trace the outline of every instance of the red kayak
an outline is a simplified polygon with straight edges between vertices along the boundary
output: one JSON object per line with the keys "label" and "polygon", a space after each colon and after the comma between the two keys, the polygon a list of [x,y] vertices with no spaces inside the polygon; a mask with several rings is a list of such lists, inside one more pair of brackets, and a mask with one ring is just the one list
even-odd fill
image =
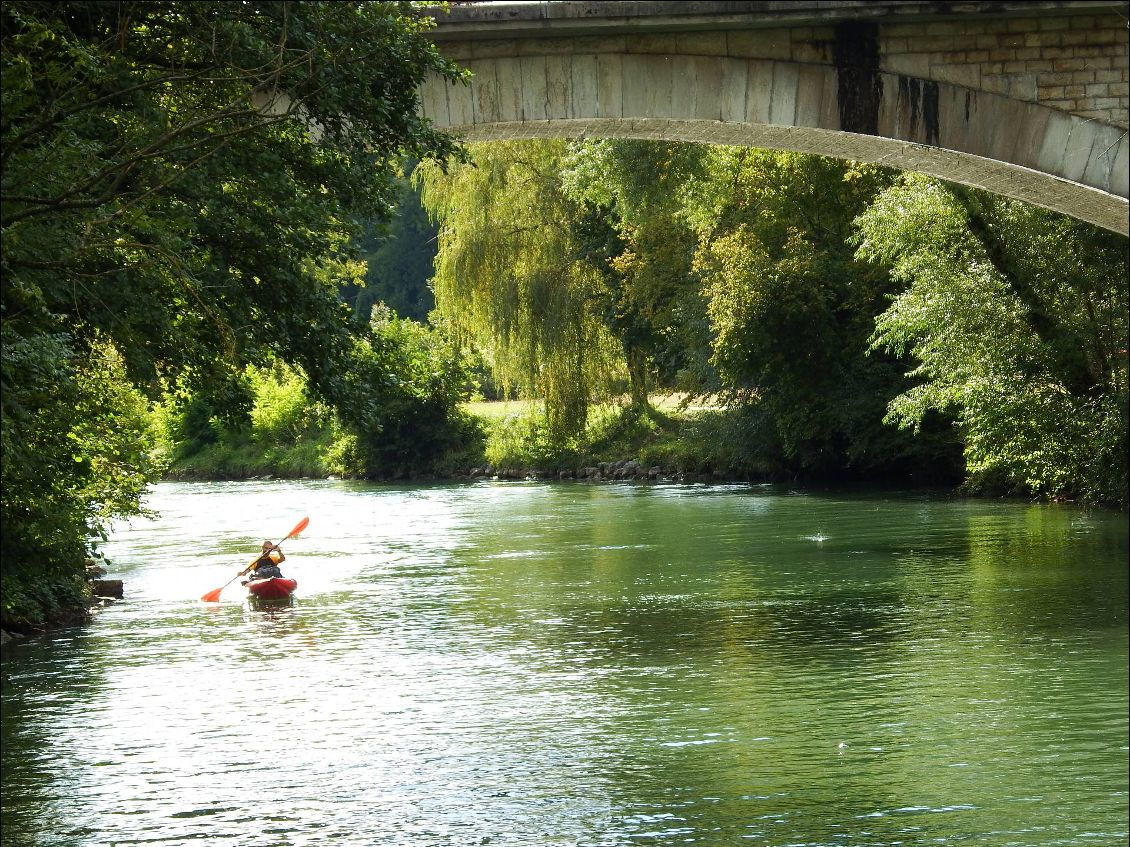
{"label": "red kayak", "polygon": [[297,580],[283,577],[273,577],[265,579],[251,580],[246,585],[248,592],[253,596],[263,599],[286,599],[297,589]]}

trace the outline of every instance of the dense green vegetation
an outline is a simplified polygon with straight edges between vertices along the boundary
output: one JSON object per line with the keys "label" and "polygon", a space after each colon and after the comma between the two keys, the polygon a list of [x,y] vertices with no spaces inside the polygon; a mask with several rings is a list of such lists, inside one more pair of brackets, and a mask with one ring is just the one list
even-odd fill
{"label": "dense green vegetation", "polygon": [[566,147],[563,142],[528,143],[514,142],[478,146],[472,167],[422,169],[426,204],[444,223],[434,282],[437,310],[461,340],[481,349],[496,378],[505,386],[515,386],[527,396],[544,397],[549,433],[555,441],[583,430],[590,404],[607,396],[606,388],[617,373],[617,343],[605,319],[606,293],[599,267],[586,255],[576,222],[582,219],[582,209],[560,190],[560,164]]}
{"label": "dense green vegetation", "polygon": [[875,322],[874,348],[913,353],[919,383],[892,400],[888,420],[913,429],[934,410],[953,415],[961,433],[971,485],[980,489],[1029,492],[1127,504],[1127,242],[1124,238],[1033,207],[956,186],[944,186],[909,174],[885,191],[859,220],[860,254],[889,264],[894,277],[909,284]]}
{"label": "dense green vegetation", "polygon": [[[408,3],[108,2],[5,2],[2,11],[2,344],[3,625],[27,628],[81,609],[84,567],[112,519],[138,512],[146,485],[164,473],[204,477],[336,475],[384,479],[451,473],[487,463],[557,470],[617,458],[730,477],[964,481],[971,490],[1127,504],[1127,240],[1049,212],[915,175],[792,153],[633,141],[499,143],[462,148],[417,118],[416,87],[428,71],[461,78],[427,39],[427,22]],[[465,411],[478,383],[493,395],[529,398],[531,412],[491,421]],[[708,411],[658,410],[649,401],[658,391],[712,399]]]}
{"label": "dense green vegetation", "polygon": [[360,257],[365,261],[366,270],[360,287],[352,296],[355,313],[364,321],[370,317],[373,307],[379,303],[387,305],[399,316],[425,323],[434,306],[434,298],[428,283],[432,275],[437,246],[438,229],[428,218],[420,200],[419,191],[407,178],[400,178],[393,220],[386,226],[368,225],[358,242]]}
{"label": "dense green vegetation", "polygon": [[355,322],[338,292],[364,273],[351,248],[363,222],[388,218],[399,189],[396,173],[401,160],[449,157],[456,143],[417,118],[417,85],[432,70],[455,80],[460,74],[426,38],[429,22],[406,3],[178,2],[5,2],[0,13],[2,35],[3,509],[3,622],[25,627],[74,609],[85,559],[110,518],[136,511],[146,481],[160,471],[136,412],[142,396],[183,401],[194,438],[203,439],[216,420],[236,428],[248,424],[252,396],[245,369],[284,360],[301,370],[312,395],[333,407],[339,425],[355,439],[349,459],[375,467],[388,458],[389,443],[374,444],[374,432],[413,433],[412,450],[437,450],[416,444],[416,433],[449,439],[445,384],[419,385],[396,371],[416,363],[403,336]]}
{"label": "dense green vegetation", "polygon": [[587,410],[625,391],[635,406],[624,426],[646,426],[648,391],[655,386],[724,398],[727,412],[707,416],[720,468],[731,475],[892,476],[933,482],[965,477],[970,490],[1073,498],[1126,505],[1127,496],[1127,239],[1042,210],[968,189],[852,163],[760,150],[622,141],[548,142],[475,146],[467,166],[421,168],[425,204],[442,226],[434,283],[438,314],[485,352],[495,371],[544,402],[544,425],[528,424],[528,442],[552,445],[565,455],[592,441]]}
{"label": "dense green vegetation", "polygon": [[348,419],[313,392],[303,372],[277,359],[267,367],[252,365],[245,370],[244,381],[251,405],[249,417],[236,422],[224,420],[203,396],[169,397],[152,410],[150,428],[168,477],[192,479],[242,479],[265,476],[298,478],[327,476],[399,478],[427,473],[452,473],[479,460],[482,436],[476,419],[460,406],[471,386],[470,362],[442,333],[417,322],[397,317],[386,305],[375,306],[370,333],[392,352],[373,364],[373,368],[389,368],[387,378],[402,381],[400,393],[383,397],[381,428],[364,431],[349,425]]}

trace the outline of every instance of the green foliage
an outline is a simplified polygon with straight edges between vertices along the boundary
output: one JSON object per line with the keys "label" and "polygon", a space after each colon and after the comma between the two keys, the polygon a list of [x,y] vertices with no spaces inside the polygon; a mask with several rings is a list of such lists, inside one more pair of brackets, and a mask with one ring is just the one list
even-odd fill
{"label": "green foliage", "polygon": [[354,363],[362,365],[351,375],[358,403],[334,409],[315,397],[303,372],[278,360],[269,367],[249,366],[244,377],[251,394],[247,425],[218,420],[206,402],[192,396],[165,404],[160,413],[175,460],[173,474],[193,478],[242,478],[267,475],[284,476],[400,477],[449,471],[466,466],[463,455],[476,456],[481,440],[478,424],[460,408],[472,389],[470,360],[441,331],[395,315],[388,306],[376,305],[368,334],[355,338]]}
{"label": "green foliage", "polygon": [[0,465],[0,484],[3,490],[0,542],[0,559],[3,563],[3,620],[6,627],[26,630],[81,610],[83,563],[93,554],[86,539],[103,536],[108,523],[116,517],[138,513],[147,482],[162,469],[154,452],[155,435],[148,423],[145,401],[125,380],[123,359],[109,341],[99,340],[93,347],[76,352],[66,335],[21,337],[4,327],[2,370],[2,416],[3,461]]}
{"label": "green foliage", "polygon": [[561,142],[480,144],[472,147],[473,164],[442,169],[422,164],[419,169],[426,209],[442,225],[434,285],[438,314],[449,323],[460,341],[477,344],[504,388],[515,384],[529,397],[543,398],[553,437],[567,437],[583,429],[590,405],[624,372],[615,341],[603,319],[605,300],[601,274],[588,260],[572,229],[579,209],[562,191],[560,165],[564,147]]}
{"label": "green foliage", "polygon": [[[340,301],[339,287],[359,281],[363,268],[351,258],[352,221],[386,218],[396,197],[396,166],[406,158],[447,157],[457,144],[418,117],[418,87],[428,73],[463,77],[425,37],[431,20],[408,3],[260,2],[12,2],[0,6],[2,44],[0,260],[4,354],[17,362],[5,372],[4,456],[5,580],[20,568],[45,574],[48,585],[70,585],[106,515],[134,503],[137,480],[152,473],[140,456],[82,426],[76,414],[99,416],[81,387],[95,349],[113,349],[121,364],[113,372],[153,397],[173,388],[201,402],[190,425],[201,446],[216,441],[203,424],[239,427],[250,413],[244,368],[281,358],[301,366],[313,392],[365,424],[377,423],[369,397],[390,392],[387,373],[368,370],[363,385],[351,366],[366,355],[365,343],[354,343],[350,312]],[[42,468],[63,495],[39,497],[32,447],[50,460]],[[131,465],[113,461],[118,450]]]}
{"label": "green foliage", "polygon": [[767,419],[763,409],[755,405],[740,405],[730,409],[706,410],[687,416],[665,436],[646,446],[640,453],[641,461],[680,472],[698,474],[723,474],[726,478],[775,479],[792,476],[779,458],[783,454],[772,420]]}
{"label": "green foliage", "polygon": [[490,423],[484,450],[485,461],[498,468],[535,469],[549,472],[576,464],[576,437],[564,438],[551,432],[544,409],[533,405],[527,410],[507,415]]}
{"label": "green foliage", "polygon": [[321,456],[321,460],[327,474],[336,477],[356,479],[364,478],[368,475],[367,460],[361,445],[361,440],[356,434],[349,432],[339,432],[338,436],[333,439]]}
{"label": "green foliage", "polygon": [[357,449],[367,476],[395,477],[432,472],[449,460],[449,453],[463,449],[479,437],[473,422],[459,407],[473,391],[472,358],[455,343],[444,328],[431,328],[417,322],[396,316],[386,305],[374,306],[365,353],[357,357],[364,369],[361,375],[369,386],[380,378],[384,389],[366,399],[375,404],[371,416],[357,416],[354,410],[338,409],[342,421],[357,438]]}
{"label": "green foliage", "polygon": [[702,280],[712,331],[712,358],[724,386],[739,403],[758,407],[734,419],[741,431],[756,422],[773,429],[754,440],[770,452],[762,454],[796,472],[821,474],[922,469],[953,462],[952,452],[931,433],[931,438],[912,439],[881,424],[886,402],[904,388],[902,366],[890,356],[866,356],[874,317],[892,286],[884,269],[856,260],[849,245],[853,219],[893,177],[881,169],[816,157],[736,148],[717,148],[706,160],[706,180],[688,217],[701,229],[695,267]]}
{"label": "green foliage", "polygon": [[318,434],[332,424],[332,409],[309,395],[307,378],[298,369],[277,360],[270,368],[248,367],[248,378],[255,397],[250,416],[252,441],[265,445],[294,446]]}
{"label": "green foliage", "polygon": [[436,304],[429,283],[434,271],[434,261],[437,250],[438,228],[428,218],[421,201],[418,188],[407,180],[401,180],[394,217],[384,233],[371,224],[357,245],[367,265],[363,286],[356,294],[354,302],[355,314],[367,319],[374,305],[382,301],[400,316],[423,322]]}
{"label": "green foliage", "polygon": [[718,388],[716,372],[709,362],[709,329],[705,300],[691,270],[697,239],[687,211],[693,207],[688,192],[701,185],[707,148],[697,145],[607,139],[570,145],[561,178],[566,192],[585,212],[574,226],[591,263],[601,270],[606,290],[603,318],[623,347],[629,365],[633,402],[642,406],[653,376],[661,387],[676,385],[690,391],[712,391]]}
{"label": "green foliage", "polygon": [[271,366],[248,366],[241,381],[248,393],[247,404],[249,411],[243,419],[225,421],[216,414],[216,410],[205,398],[183,394],[170,397],[154,409],[153,419],[162,436],[163,449],[170,458],[172,475],[186,478],[235,479],[267,475],[289,477],[325,476],[322,454],[328,450],[335,433],[333,410],[325,403],[311,396],[307,380],[300,370],[277,359]]}
{"label": "green foliage", "polygon": [[148,384],[172,372],[204,385],[240,371],[244,360],[263,360],[275,351],[302,359],[317,383],[323,377],[318,351],[341,342],[347,326],[338,307],[335,287],[352,273],[344,263],[346,214],[377,218],[386,215],[395,192],[395,167],[405,148],[444,156],[452,143],[416,118],[416,85],[429,68],[455,74],[422,37],[423,23],[392,4],[283,3],[13,4],[4,5],[4,252],[7,302],[20,306],[23,323],[55,312],[106,328],[125,355],[132,375]]}
{"label": "green foliage", "polygon": [[912,353],[920,364],[910,374],[918,383],[892,400],[888,418],[902,427],[917,428],[929,411],[940,410],[957,417],[973,487],[1127,503],[1126,347],[1127,319],[1126,240],[1033,207],[946,187],[925,177],[906,176],[885,192],[860,218],[860,256],[890,264],[892,274],[909,285],[877,320],[873,347]]}
{"label": "green foliage", "polygon": [[771,458],[780,453],[779,445],[766,444],[764,438],[773,432],[754,407],[740,407],[734,410],[675,410],[663,413],[650,406],[606,404],[595,407],[585,431],[566,441],[551,435],[542,409],[535,405],[498,417],[483,418],[487,433],[485,460],[497,469],[539,470],[544,472],[571,471],[600,464],[634,459],[648,467],[658,466],[668,473],[717,474],[726,478],[779,478],[787,472]]}
{"label": "green foliage", "polygon": [[640,458],[640,452],[672,430],[674,422],[671,417],[647,405],[632,404],[627,406],[610,406],[603,409],[601,414],[596,416],[587,430],[581,444],[584,455],[580,458],[583,464],[627,458]]}

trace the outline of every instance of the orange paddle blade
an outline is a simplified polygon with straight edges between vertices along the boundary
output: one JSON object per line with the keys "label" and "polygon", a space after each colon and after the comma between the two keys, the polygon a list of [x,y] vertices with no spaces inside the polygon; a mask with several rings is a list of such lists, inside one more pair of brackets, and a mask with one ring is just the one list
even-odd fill
{"label": "orange paddle blade", "polygon": [[291,531],[283,540],[291,538],[297,535],[305,529],[309,523],[309,517],[304,517]]}
{"label": "orange paddle blade", "polygon": [[205,602],[218,602],[223,589],[222,587],[208,592],[201,597],[201,600]]}

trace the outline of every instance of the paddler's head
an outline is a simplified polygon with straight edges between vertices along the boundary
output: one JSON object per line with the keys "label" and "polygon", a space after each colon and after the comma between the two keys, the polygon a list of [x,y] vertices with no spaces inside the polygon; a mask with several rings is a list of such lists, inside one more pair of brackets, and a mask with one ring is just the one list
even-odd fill
{"label": "paddler's head", "polygon": [[273,542],[269,540],[265,540],[262,544],[262,549],[264,553],[269,552],[275,546]]}

